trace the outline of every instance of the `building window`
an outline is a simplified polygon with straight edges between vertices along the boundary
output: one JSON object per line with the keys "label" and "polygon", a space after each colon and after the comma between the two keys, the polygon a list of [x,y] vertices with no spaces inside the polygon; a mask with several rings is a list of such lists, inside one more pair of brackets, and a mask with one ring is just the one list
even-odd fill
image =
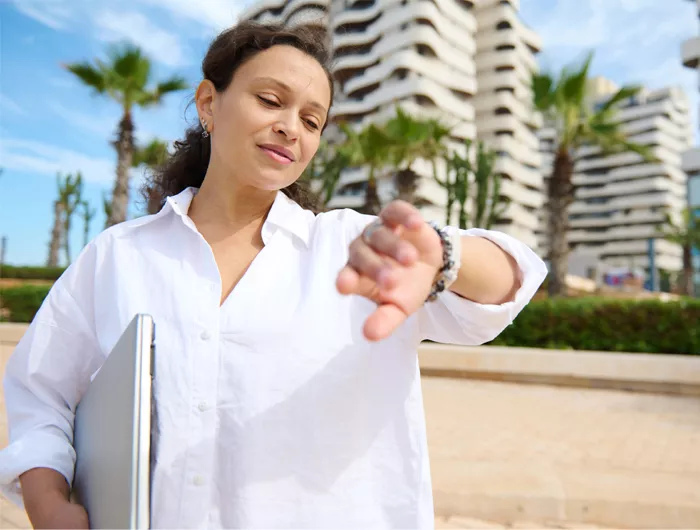
{"label": "building window", "polygon": [[689,184],[689,194],[688,201],[690,206],[696,208],[700,208],[700,174],[688,174]]}
{"label": "building window", "polygon": [[512,29],[512,25],[507,21],[503,21],[499,23],[498,23],[496,27],[497,30],[500,31],[506,30],[508,29]]}

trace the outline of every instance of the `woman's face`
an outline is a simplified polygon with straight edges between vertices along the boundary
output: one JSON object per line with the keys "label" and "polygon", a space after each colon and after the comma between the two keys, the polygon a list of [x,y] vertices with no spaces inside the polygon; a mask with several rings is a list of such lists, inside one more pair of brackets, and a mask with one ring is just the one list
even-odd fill
{"label": "woman's face", "polygon": [[316,60],[292,46],[277,45],[259,53],[238,68],[228,88],[222,93],[217,93],[210,82],[204,80],[197,93],[197,105],[200,116],[206,120],[211,134],[212,152],[210,164],[222,168],[225,174],[239,180],[238,184],[270,191],[284,188],[298,179],[318,149],[321,131],[326,121],[331,97],[328,79],[322,67]]}

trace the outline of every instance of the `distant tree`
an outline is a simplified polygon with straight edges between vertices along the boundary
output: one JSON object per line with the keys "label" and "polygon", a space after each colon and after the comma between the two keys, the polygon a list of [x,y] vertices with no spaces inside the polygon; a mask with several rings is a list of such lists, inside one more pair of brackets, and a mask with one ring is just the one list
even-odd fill
{"label": "distant tree", "polygon": [[594,106],[589,87],[589,70],[593,56],[591,52],[581,66],[575,69],[564,67],[557,77],[547,73],[533,75],[531,84],[534,106],[556,129],[557,145],[547,191],[548,237],[550,269],[548,288],[550,296],[558,296],[564,294],[564,281],[568,271],[569,246],[567,237],[569,226],[569,207],[574,202],[575,192],[573,181],[577,150],[584,146],[596,146],[602,149],[603,154],[630,152],[638,153],[642,159],[651,160],[650,151],[647,147],[628,141],[616,114],[618,106],[638,93],[640,87],[624,86],[600,106]]}
{"label": "distant tree", "polygon": [[471,169],[474,179],[476,194],[475,198],[473,227],[491,229],[493,225],[505,212],[508,201],[500,196],[501,175],[494,173],[494,167],[497,156],[495,151],[487,149],[483,142],[478,142],[475,163]]}
{"label": "distant tree", "polygon": [[134,126],[132,112],[135,105],[145,108],[159,104],[167,94],[188,88],[183,77],[174,76],[162,82],[151,84],[152,68],[150,59],[144,55],[140,48],[129,44],[121,44],[108,50],[109,61],[105,62],[96,58],[93,63],[87,62],[68,64],[65,68],[78,77],[83,83],[92,88],[99,94],[106,95],[117,102],[122,108],[122,117],[118,127],[118,137],[114,145],[117,152],[117,172],[106,225],[110,226],[126,220],[129,201],[129,170],[133,166],[134,144]]}
{"label": "distant tree", "polygon": [[331,200],[339,182],[342,170],[348,166],[349,162],[346,153],[336,147],[332,146],[323,138],[317,152],[301,176],[301,180],[308,183],[315,193],[319,204],[325,206]]}
{"label": "distant tree", "polygon": [[[465,140],[465,157],[454,151],[447,159],[447,174],[444,180],[435,177],[438,182],[447,191],[446,212],[446,223],[451,225],[451,217],[456,203],[459,207],[458,220],[459,227],[465,229],[471,227],[490,229],[500,216],[504,213],[507,202],[500,194],[501,176],[493,172],[494,165],[497,155],[494,151],[487,149],[483,142],[478,142],[475,154],[472,140]],[[476,191],[475,196],[471,196],[472,189]],[[476,161],[472,163],[472,155]]]}
{"label": "distant tree", "polygon": [[72,258],[70,248],[70,235],[73,215],[82,201],[83,182],[81,173],[79,171],[75,176],[67,175],[59,194],[59,199],[62,203],[63,219],[64,224],[63,235],[63,247],[65,255],[66,264],[71,264]]}
{"label": "distant tree", "polygon": [[676,223],[667,215],[665,224],[659,230],[661,236],[665,239],[682,247],[683,251],[683,267],[679,286],[682,293],[688,296],[694,296],[694,271],[692,255],[693,248],[700,248],[700,212],[686,208],[682,213],[682,219],[681,223]]}
{"label": "distant tree", "polygon": [[90,225],[96,214],[96,209],[91,208],[89,202],[83,199],[80,204],[80,212],[82,216],[83,224],[83,247],[87,246],[89,239]]}
{"label": "distant tree", "polygon": [[377,173],[389,163],[391,156],[390,146],[391,141],[384,129],[376,124],[371,124],[358,132],[346,125],[340,126],[347,138],[338,148],[347,161],[349,166],[368,166],[369,172],[364,205],[359,210],[364,214],[377,215],[381,209],[381,203],[378,193],[377,180]]}
{"label": "distant tree", "polygon": [[394,180],[398,199],[414,204],[420,199],[416,196],[420,175],[414,171],[413,166],[417,160],[422,159],[432,163],[447,152],[445,141],[451,130],[436,119],[424,119],[413,116],[397,105],[396,113],[384,126],[384,130],[387,136],[389,157],[389,161],[396,169]]}
{"label": "distant tree", "polygon": [[143,147],[135,146],[132,162],[132,167],[136,168],[143,166],[152,170],[162,165],[167,159],[169,155],[168,143],[159,139],[154,139]]}
{"label": "distant tree", "polygon": [[59,264],[61,248],[63,249],[67,264],[71,262],[69,236],[72,216],[81,200],[82,190],[82,177],[79,172],[76,176],[69,174],[64,176],[57,174],[57,198],[54,202],[54,218],[51,233],[47,263],[47,267],[57,267]]}

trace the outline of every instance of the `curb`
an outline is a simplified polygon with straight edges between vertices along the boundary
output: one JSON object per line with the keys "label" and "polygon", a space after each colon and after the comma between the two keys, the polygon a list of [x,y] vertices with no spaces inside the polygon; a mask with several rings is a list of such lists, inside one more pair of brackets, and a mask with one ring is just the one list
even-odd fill
{"label": "curb", "polygon": [[464,347],[429,343],[422,343],[419,349],[419,360],[422,374],[426,376],[464,378],[510,382],[632,391],[695,396],[700,396],[700,356],[665,354],[649,354],[583,351],[547,350],[543,349],[490,346]]}

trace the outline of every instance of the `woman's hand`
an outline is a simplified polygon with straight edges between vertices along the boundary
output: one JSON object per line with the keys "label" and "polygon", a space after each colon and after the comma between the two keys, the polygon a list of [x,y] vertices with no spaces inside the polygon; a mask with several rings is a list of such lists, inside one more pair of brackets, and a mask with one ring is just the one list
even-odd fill
{"label": "woman's hand", "polygon": [[378,307],[365,323],[363,331],[368,340],[381,340],[391,335],[402,322],[422,306],[430,292],[434,280],[443,263],[440,237],[430,225],[426,223],[417,209],[404,201],[393,201],[382,210],[376,223],[371,223],[350,246],[348,263],[340,272],[337,279],[337,289],[342,295],[355,294],[363,296],[377,303]]}

